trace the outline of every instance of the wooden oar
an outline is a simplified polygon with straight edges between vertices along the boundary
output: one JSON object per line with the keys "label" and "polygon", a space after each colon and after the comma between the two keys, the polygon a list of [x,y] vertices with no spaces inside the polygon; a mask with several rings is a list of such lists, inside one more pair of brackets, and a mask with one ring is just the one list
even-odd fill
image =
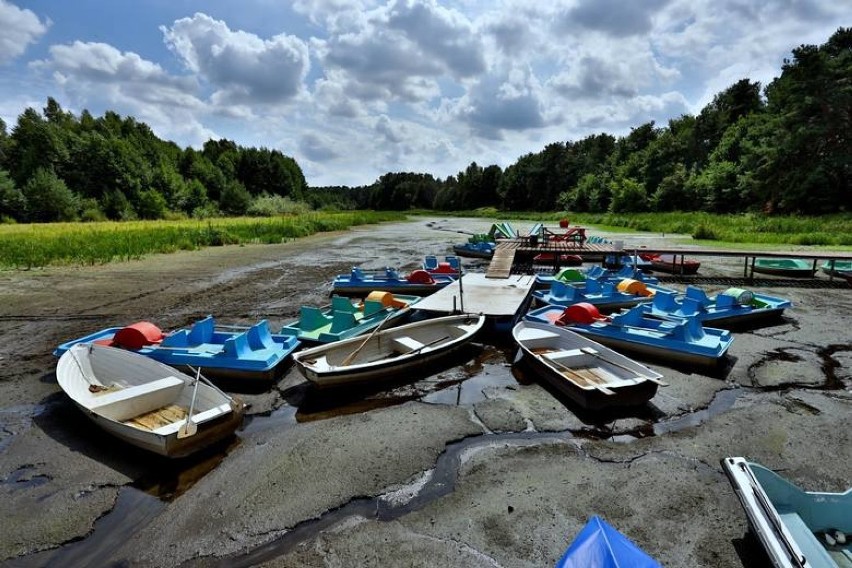
{"label": "wooden oar", "polygon": [[197,425],[192,420],[192,416],[196,399],[197,392],[200,379],[200,367],[196,373],[196,377],[195,379],[193,393],[188,413],[185,424],[179,430],[177,434],[177,438],[185,438],[193,435],[197,433]]}
{"label": "wooden oar", "polygon": [[668,383],[659,379],[640,372],[627,366],[602,356],[596,351],[588,347],[582,347],[581,351],[598,359],[635,374],[661,386],[668,386]]}
{"label": "wooden oar", "polygon": [[410,306],[406,306],[404,309],[392,312],[381,322],[377,326],[357,348],[343,359],[340,366],[348,366],[357,355],[368,343],[375,335],[392,317],[400,315],[410,309]]}
{"label": "wooden oar", "polygon": [[210,387],[226,398],[228,400],[232,410],[236,412],[244,404],[238,401],[218,387],[208,379],[201,373],[201,367],[195,368],[190,365],[186,365],[187,368],[196,373],[198,377]]}

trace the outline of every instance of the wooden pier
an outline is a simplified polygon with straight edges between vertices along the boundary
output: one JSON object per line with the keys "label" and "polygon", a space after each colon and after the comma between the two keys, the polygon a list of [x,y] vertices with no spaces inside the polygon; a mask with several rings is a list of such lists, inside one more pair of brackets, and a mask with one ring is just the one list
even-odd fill
{"label": "wooden pier", "polygon": [[744,278],[754,278],[755,258],[796,258],[812,260],[814,270],[818,270],[818,261],[852,261],[852,253],[817,251],[787,251],[743,250],[701,248],[649,247],[635,248],[626,243],[618,249],[613,243],[593,243],[574,241],[546,240],[542,241],[525,237],[516,239],[505,239],[497,241],[494,255],[486,273],[489,278],[507,278],[518,263],[519,259],[530,260],[540,253],[552,253],[558,260],[558,255],[567,254],[579,256],[586,262],[594,262],[602,260],[605,256],[618,254],[631,255],[648,253],[680,256],[682,261],[684,257],[717,257],[742,258],[744,262]]}

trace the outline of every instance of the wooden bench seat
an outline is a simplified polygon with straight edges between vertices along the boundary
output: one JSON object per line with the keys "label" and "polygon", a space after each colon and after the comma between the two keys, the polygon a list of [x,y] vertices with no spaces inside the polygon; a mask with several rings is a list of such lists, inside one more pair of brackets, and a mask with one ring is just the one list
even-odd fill
{"label": "wooden bench seat", "polygon": [[415,339],[408,336],[398,336],[394,338],[395,347],[401,352],[405,353],[419,349],[425,346],[423,343]]}
{"label": "wooden bench seat", "polygon": [[[220,405],[202,412],[195,413],[192,418],[195,424],[199,424],[206,421],[214,419],[227,413],[232,409],[229,403],[224,403]],[[151,430],[156,434],[165,436],[177,432],[185,424],[186,420],[182,420]]]}
{"label": "wooden bench seat", "polygon": [[185,385],[183,380],[174,376],[169,376],[150,382],[92,396],[92,401],[88,406],[92,411],[111,419],[119,421],[124,421],[167,405],[174,401],[179,395]]}

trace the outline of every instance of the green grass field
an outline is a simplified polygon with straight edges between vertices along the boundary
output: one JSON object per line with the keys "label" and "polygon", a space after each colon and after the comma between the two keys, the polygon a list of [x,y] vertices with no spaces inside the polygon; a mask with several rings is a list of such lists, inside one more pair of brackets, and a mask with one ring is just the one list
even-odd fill
{"label": "green grass field", "polygon": [[320,232],[342,230],[352,226],[405,219],[404,213],[389,212],[355,211],[351,212],[318,212],[269,218],[225,218],[204,220],[68,223],[0,225],[0,268],[34,268],[52,265],[89,265],[137,259],[151,253],[165,253],[229,244],[278,243]]}

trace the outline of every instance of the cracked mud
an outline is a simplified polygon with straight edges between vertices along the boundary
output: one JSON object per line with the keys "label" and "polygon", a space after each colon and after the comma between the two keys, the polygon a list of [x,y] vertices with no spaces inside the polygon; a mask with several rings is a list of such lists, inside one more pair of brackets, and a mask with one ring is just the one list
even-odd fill
{"label": "cracked mud", "polygon": [[[523,364],[515,365],[512,346],[476,345],[433,376],[357,397],[316,397],[292,368],[270,392],[243,396],[253,406],[235,440],[187,460],[169,462],[129,448],[96,429],[57,389],[50,352],[58,343],[96,329],[146,319],[168,330],[210,313],[226,323],[251,323],[264,316],[274,325],[296,316],[300,304],[325,304],[331,277],[354,266],[413,269],[425,254],[447,254],[461,231],[479,232],[491,225],[485,220],[415,218],[410,221],[316,236],[276,246],[226,247],[98,267],[0,273],[0,492],[0,559],[11,566],[122,564],[137,566],[355,566],[552,566],[591,514],[601,515],[666,566],[753,566],[763,561],[758,547],[747,536],[746,520],[717,462],[724,456],[742,455],[784,472],[786,477],[813,490],[842,491],[851,485],[848,464],[852,462],[848,417],[852,401],[852,336],[846,323],[852,310],[852,291],[832,286],[817,288],[811,283],[756,281],[751,289],[793,300],[794,308],[772,325],[736,331],[728,368],[715,377],[651,363],[669,382],[646,407],[612,412],[586,412],[539,384]],[[721,258],[702,263],[703,288],[715,293],[743,274],[740,262]],[[618,235],[636,247],[653,241],[653,235]]]}

